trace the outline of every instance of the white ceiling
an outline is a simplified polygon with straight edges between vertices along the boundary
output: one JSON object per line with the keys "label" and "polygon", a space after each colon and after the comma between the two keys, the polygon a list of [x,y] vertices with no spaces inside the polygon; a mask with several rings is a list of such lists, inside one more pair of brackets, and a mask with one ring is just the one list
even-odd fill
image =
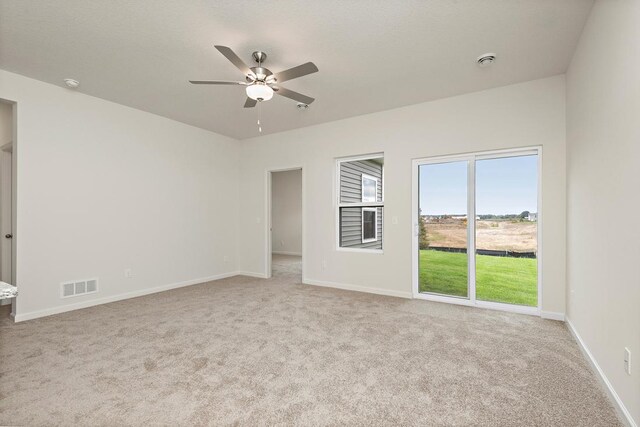
{"label": "white ceiling", "polygon": [[[295,102],[278,96],[262,105],[263,133],[272,133],[455,95],[565,73],[593,0],[303,0],[255,1],[244,0],[190,1],[162,0],[19,0],[0,0],[0,68],[62,86],[64,77],[80,80],[82,92],[240,139],[257,136],[257,109],[244,109],[244,88],[240,86],[193,86],[186,81],[190,79],[242,80],[242,74],[212,46],[218,44],[230,46],[248,64],[252,50],[265,50],[269,56],[265,66],[275,72],[312,60],[321,71],[282,85],[317,99],[306,112],[297,111]],[[474,62],[478,54],[496,52],[499,60],[490,68],[478,68]]]}

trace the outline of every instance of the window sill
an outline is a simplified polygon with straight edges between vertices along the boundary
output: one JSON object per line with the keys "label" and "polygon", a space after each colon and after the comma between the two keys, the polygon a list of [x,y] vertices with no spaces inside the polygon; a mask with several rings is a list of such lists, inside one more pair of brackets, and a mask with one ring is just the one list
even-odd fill
{"label": "window sill", "polygon": [[377,254],[384,254],[384,250],[382,249],[378,249],[356,248],[349,248],[339,247],[335,249],[339,252],[349,252],[356,253]]}

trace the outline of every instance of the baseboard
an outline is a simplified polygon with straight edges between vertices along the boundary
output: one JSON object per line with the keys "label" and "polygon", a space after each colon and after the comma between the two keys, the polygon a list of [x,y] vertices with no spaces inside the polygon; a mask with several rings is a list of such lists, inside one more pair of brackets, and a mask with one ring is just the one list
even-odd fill
{"label": "baseboard", "polygon": [[540,313],[540,317],[544,319],[554,320],[561,321],[565,321],[565,313],[557,312],[541,311]]}
{"label": "baseboard", "polygon": [[213,276],[185,281],[164,285],[157,287],[134,291],[96,299],[89,300],[57,307],[24,313],[19,313],[14,316],[14,322],[20,322],[48,316],[90,307],[118,301],[147,295],[151,294],[207,282],[222,279],[239,275],[241,273],[235,272],[230,272]]}
{"label": "baseboard", "polygon": [[590,363],[592,367],[597,373],[601,382],[603,383],[609,395],[621,417],[632,427],[639,427],[633,419],[630,413],[627,409],[603,371],[581,337],[576,330],[569,318],[566,318],[566,322],[571,333],[579,345],[580,348]]}
{"label": "baseboard", "polygon": [[378,288],[374,288],[357,285],[347,284],[303,278],[302,283],[309,285],[334,288],[338,289],[361,292],[396,297],[412,299],[412,293],[408,292],[388,290]]}
{"label": "baseboard", "polygon": [[266,274],[262,273],[251,272],[245,271],[239,271],[234,274],[239,275],[251,277],[260,278],[266,279],[267,278]]}
{"label": "baseboard", "polygon": [[302,253],[297,252],[279,251],[272,251],[272,254],[284,255],[297,256],[302,256]]}

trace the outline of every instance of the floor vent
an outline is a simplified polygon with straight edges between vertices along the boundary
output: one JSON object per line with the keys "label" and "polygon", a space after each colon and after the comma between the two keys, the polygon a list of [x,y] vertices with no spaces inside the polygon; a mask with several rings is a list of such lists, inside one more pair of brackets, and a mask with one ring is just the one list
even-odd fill
{"label": "floor vent", "polygon": [[98,279],[88,279],[86,280],[77,281],[71,282],[66,282],[61,284],[61,297],[64,298],[82,295],[92,293],[98,292]]}

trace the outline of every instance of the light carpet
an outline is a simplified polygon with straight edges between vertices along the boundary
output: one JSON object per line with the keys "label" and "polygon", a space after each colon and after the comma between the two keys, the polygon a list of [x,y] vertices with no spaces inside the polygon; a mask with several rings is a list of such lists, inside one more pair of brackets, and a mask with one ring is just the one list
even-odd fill
{"label": "light carpet", "polygon": [[611,405],[564,324],[535,317],[302,285],[298,272],[274,267],[275,277],[269,280],[237,277],[85,309],[13,325],[4,310],[0,326],[0,425],[351,425],[494,426],[621,426]]}

